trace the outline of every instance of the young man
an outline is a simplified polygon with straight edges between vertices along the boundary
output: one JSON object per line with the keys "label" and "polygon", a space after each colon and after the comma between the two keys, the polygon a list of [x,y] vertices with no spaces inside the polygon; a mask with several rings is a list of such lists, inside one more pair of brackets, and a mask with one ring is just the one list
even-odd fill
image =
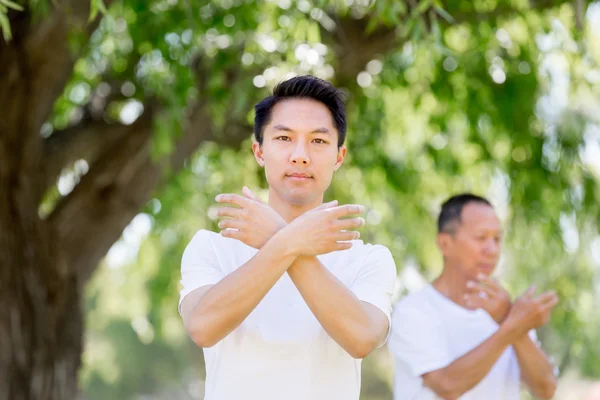
{"label": "young man", "polygon": [[535,396],[546,399],[553,397],[556,385],[553,367],[543,352],[535,343],[534,329],[546,324],[557,301],[556,295],[551,291],[535,297],[533,286],[512,303],[508,294],[495,279],[490,277],[500,257],[501,226],[493,208],[487,200],[470,194],[464,194],[450,198],[443,206],[439,217],[437,242],[444,258],[443,272],[432,284],[400,301],[393,312],[393,327],[389,342],[395,361],[395,400],[459,399],[464,400],[519,400],[520,380],[524,382]]}
{"label": "young man", "polygon": [[205,230],[199,231],[185,250],[182,261],[182,285],[180,311],[189,335],[204,350],[207,373],[205,400],[302,400],[359,399],[361,359],[385,342],[390,324],[391,300],[396,272],[391,253],[383,246],[362,243],[355,229],[365,224],[362,218],[344,218],[364,213],[361,205],[339,205],[335,201],[323,204],[323,194],[329,186],[334,172],[342,165],[346,152],[344,144],[346,129],[345,107],[340,92],[329,83],[310,76],[301,76],[285,81],[276,87],[273,94],[256,105],[254,153],[257,162],[264,168],[269,186],[269,199],[266,205],[245,186],[242,196],[234,194],[220,194],[215,201],[235,205],[219,208],[221,235]]}

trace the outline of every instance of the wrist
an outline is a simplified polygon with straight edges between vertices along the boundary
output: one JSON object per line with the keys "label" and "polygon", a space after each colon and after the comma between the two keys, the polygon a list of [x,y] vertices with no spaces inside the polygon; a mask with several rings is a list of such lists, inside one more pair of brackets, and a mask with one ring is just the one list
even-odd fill
{"label": "wrist", "polygon": [[509,304],[503,311],[496,322],[500,325],[501,324],[506,320],[510,312],[510,310],[512,306],[512,304]]}
{"label": "wrist", "polygon": [[522,334],[520,327],[515,324],[511,319],[507,318],[500,324],[499,331],[502,335],[504,337],[508,340],[508,343],[512,344],[520,338]]}
{"label": "wrist", "polygon": [[320,263],[316,256],[298,255],[288,269],[288,274],[290,274],[290,277],[296,276],[297,274],[302,272],[309,273],[316,265],[320,265]]}
{"label": "wrist", "polygon": [[300,254],[297,248],[293,239],[293,232],[290,228],[290,225],[286,225],[274,234],[269,241],[271,243],[285,256],[296,257]]}
{"label": "wrist", "polygon": [[531,340],[528,334],[529,333],[524,333],[516,339],[515,340],[513,344],[514,346],[518,347],[522,346]]}

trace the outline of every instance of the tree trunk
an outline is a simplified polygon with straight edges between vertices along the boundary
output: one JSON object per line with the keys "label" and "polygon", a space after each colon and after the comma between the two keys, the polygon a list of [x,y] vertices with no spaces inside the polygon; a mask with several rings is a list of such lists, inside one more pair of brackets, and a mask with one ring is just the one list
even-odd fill
{"label": "tree trunk", "polygon": [[[43,140],[39,133],[41,125],[47,120],[56,98],[62,91],[71,74],[76,55],[69,52],[66,38],[71,25],[85,26],[84,32],[91,34],[98,21],[89,24],[89,2],[60,2],[66,8],[53,10],[39,24],[32,24],[30,12],[11,12],[9,16],[14,39],[8,43],[0,41],[0,161],[0,400],[74,399],[77,394],[77,375],[81,357],[83,330],[81,303],[81,285],[71,267],[67,269],[66,258],[59,245],[55,228],[38,216],[39,199],[45,188],[40,185],[40,177],[44,169]],[[67,24],[66,9],[70,18]]]}
{"label": "tree trunk", "polygon": [[28,176],[23,154],[10,146],[10,134],[3,133],[0,137],[0,238],[0,400],[52,399],[61,400],[75,398],[77,391],[77,371],[79,367],[83,333],[80,288],[73,275],[67,272],[53,237],[52,232],[37,215],[37,205],[31,203],[34,198],[35,186]]}

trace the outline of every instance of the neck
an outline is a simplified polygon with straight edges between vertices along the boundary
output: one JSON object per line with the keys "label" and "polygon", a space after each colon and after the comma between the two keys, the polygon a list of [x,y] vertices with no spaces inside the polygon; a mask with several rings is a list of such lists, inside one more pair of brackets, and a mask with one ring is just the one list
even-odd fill
{"label": "neck", "polygon": [[445,262],[442,273],[432,284],[435,289],[449,299],[461,306],[467,308],[464,297],[467,292],[467,287],[466,285],[469,280],[469,278],[458,272],[458,268],[453,268]]}
{"label": "neck", "polygon": [[323,195],[319,196],[312,203],[294,204],[284,200],[271,188],[269,190],[269,199],[268,203],[270,207],[280,215],[288,224],[301,215],[321,205],[323,201]]}

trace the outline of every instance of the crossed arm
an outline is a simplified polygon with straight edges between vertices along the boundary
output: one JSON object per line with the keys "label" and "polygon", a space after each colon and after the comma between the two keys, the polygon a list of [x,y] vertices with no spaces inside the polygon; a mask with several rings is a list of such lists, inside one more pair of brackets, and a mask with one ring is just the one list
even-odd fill
{"label": "crossed arm", "polygon": [[[422,374],[423,384],[445,399],[456,399],[474,387],[486,376],[505,350],[512,345],[519,363],[522,379],[534,395],[547,400],[553,396],[556,386],[556,382],[552,365],[544,353],[529,337],[528,332],[547,323],[552,309],[558,300],[552,291],[534,297],[534,286],[521,296],[511,306],[510,299],[497,282],[484,277],[481,283],[473,287],[488,294],[482,298],[478,294],[470,301],[478,301],[475,308],[483,308],[499,323],[499,330],[478,346],[444,367]],[[409,343],[411,339],[408,334],[401,333],[404,343]],[[499,304],[508,300],[509,304]],[[402,352],[403,348],[395,351]]]}
{"label": "crossed arm", "polygon": [[521,370],[523,379],[533,394],[538,398],[549,399],[553,396],[556,385],[551,366],[543,352],[525,335],[517,339],[515,332],[507,328],[502,328],[481,344],[446,367],[423,374],[423,384],[431,389],[441,397],[447,400],[457,399],[465,393],[475,387],[488,373],[508,346],[512,344],[516,352]]}
{"label": "crossed arm", "polygon": [[185,297],[182,303],[182,314],[187,331],[200,347],[211,347],[239,326],[283,274],[287,272],[311,310],[329,335],[354,358],[362,358],[383,342],[389,328],[388,317],[375,306],[359,300],[356,295],[326,269],[315,255],[348,248],[351,244],[338,241],[355,239],[357,232],[345,230],[362,225],[362,220],[338,220],[344,216],[358,213],[357,206],[323,207],[313,210],[286,227],[273,210],[256,199],[245,199],[235,195],[228,195],[222,202],[233,203],[253,210],[242,214],[239,209],[225,208],[219,213],[233,217],[228,223],[219,224],[223,228],[233,228],[237,229],[222,231],[223,235],[237,239],[259,249],[258,253],[249,261],[214,285],[198,288]]}
{"label": "crossed arm", "polygon": [[299,256],[288,270],[288,274],[298,289],[306,303],[325,330],[332,338],[354,358],[364,358],[385,340],[389,327],[388,317],[374,305],[359,300],[357,296],[324,267],[315,256]]}

